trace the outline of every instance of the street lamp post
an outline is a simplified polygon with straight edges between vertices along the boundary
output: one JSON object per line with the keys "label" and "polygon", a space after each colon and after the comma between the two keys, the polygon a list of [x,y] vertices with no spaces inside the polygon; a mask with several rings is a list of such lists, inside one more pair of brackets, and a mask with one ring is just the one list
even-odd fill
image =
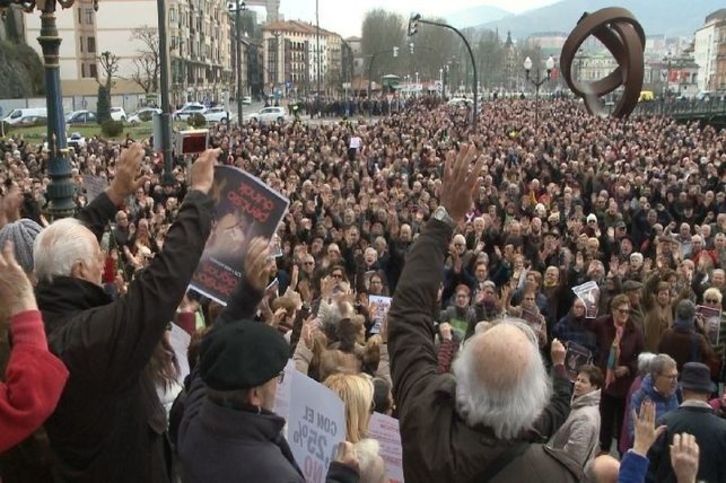
{"label": "street lamp post", "polygon": [[[71,166],[67,156],[68,155],[60,78],[59,52],[61,42],[56,23],[56,2],[63,8],[71,8],[76,0],[47,0],[43,1],[29,0],[0,0],[0,12],[4,12],[13,5],[21,6],[26,13],[31,13],[37,8],[41,13],[41,30],[38,39],[42,49],[44,61],[44,80],[46,93],[47,119],[47,143],[50,156],[48,168],[48,173],[51,181],[47,189],[48,206],[47,211],[51,218],[55,219],[74,215],[76,207],[73,199],[75,188],[71,180]],[[93,1],[93,10],[98,11],[98,0]]]}
{"label": "street lamp post", "polygon": [[421,23],[449,29],[453,31],[461,38],[465,45],[469,54],[473,71],[473,110],[472,123],[475,128],[477,124],[478,100],[478,92],[477,88],[478,84],[478,73],[475,59],[469,43],[465,36],[460,31],[454,27],[445,23],[428,20],[422,18],[421,14],[415,13],[410,16],[408,27],[408,33],[409,37],[415,35],[418,29],[418,23]]}
{"label": "street lamp post", "polygon": [[538,127],[539,93],[540,87],[551,78],[551,73],[554,67],[554,60],[552,56],[550,56],[545,63],[546,69],[546,76],[541,78],[540,70],[538,66],[536,73],[536,78],[532,79],[530,75],[532,68],[532,60],[527,56],[523,64],[526,74],[526,79],[535,86],[536,99],[535,100],[535,123]]}
{"label": "street lamp post", "polygon": [[164,168],[162,180],[163,184],[168,185],[173,185],[175,181],[173,174],[173,157],[171,141],[171,111],[169,95],[169,64],[166,25],[167,27],[167,21],[165,0],[157,0],[157,11],[159,35],[160,88],[161,94],[161,106],[160,123],[161,131],[160,136],[162,153],[164,164]]}
{"label": "street lamp post", "polygon": [[235,52],[236,86],[236,96],[238,116],[238,125],[242,125],[243,115],[242,88],[242,75],[241,71],[242,59],[241,37],[240,20],[241,22],[240,12],[246,10],[246,5],[244,1],[236,0],[235,9]]}

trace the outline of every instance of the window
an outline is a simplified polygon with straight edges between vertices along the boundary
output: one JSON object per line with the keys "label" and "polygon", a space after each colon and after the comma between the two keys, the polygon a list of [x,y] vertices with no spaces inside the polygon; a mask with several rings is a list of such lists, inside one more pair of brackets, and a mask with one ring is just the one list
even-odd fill
{"label": "window", "polygon": [[80,24],[84,23],[82,21],[82,9],[79,8],[78,11],[78,23]]}
{"label": "window", "polygon": [[95,53],[96,51],[95,37],[88,37],[87,40],[87,49],[88,53]]}
{"label": "window", "polygon": [[85,64],[81,64],[81,76],[82,78],[86,78],[86,66]]}
{"label": "window", "polygon": [[95,63],[89,65],[90,69],[90,73],[89,77],[96,78],[97,78],[97,67]]}
{"label": "window", "polygon": [[91,8],[86,8],[84,9],[85,17],[85,24],[89,25],[93,25],[94,23],[94,10]]}
{"label": "window", "polygon": [[79,45],[80,53],[84,53],[84,38],[82,35],[79,39]]}

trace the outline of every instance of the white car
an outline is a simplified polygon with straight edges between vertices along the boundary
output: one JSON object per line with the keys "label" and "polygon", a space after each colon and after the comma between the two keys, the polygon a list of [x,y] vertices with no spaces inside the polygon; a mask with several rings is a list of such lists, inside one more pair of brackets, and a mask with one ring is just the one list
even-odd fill
{"label": "white car", "polygon": [[133,114],[127,119],[128,123],[133,124],[139,124],[143,122],[150,122],[152,119],[154,114],[161,114],[162,110],[158,108],[147,107],[139,110]]}
{"label": "white car", "polygon": [[202,104],[193,102],[191,103],[186,103],[181,109],[174,112],[173,115],[174,120],[180,121],[181,120],[186,120],[192,115],[196,113],[202,114],[207,108]]}
{"label": "white car", "polygon": [[86,140],[79,132],[73,132],[67,140],[67,144],[69,147],[73,147],[79,150],[86,146]]}
{"label": "white car", "polygon": [[286,108],[276,106],[274,107],[265,107],[258,112],[250,115],[248,119],[263,123],[270,123],[274,122],[283,123],[289,120],[290,116],[288,114]]}
{"label": "white car", "polygon": [[127,118],[127,116],[124,109],[120,107],[111,107],[110,112],[111,119],[115,121],[126,122]]}
{"label": "white car", "polygon": [[43,118],[47,118],[47,108],[27,108],[25,109],[13,109],[8,116],[2,120],[8,124],[13,125],[33,124],[37,120]]}
{"label": "white car", "polygon": [[219,123],[226,124],[230,120],[234,121],[236,118],[236,116],[227,111],[223,106],[218,106],[210,108],[203,112],[203,116],[204,116],[208,123]]}
{"label": "white car", "polygon": [[250,96],[244,96],[242,99],[243,106],[244,105],[250,105],[252,102],[252,100]]}

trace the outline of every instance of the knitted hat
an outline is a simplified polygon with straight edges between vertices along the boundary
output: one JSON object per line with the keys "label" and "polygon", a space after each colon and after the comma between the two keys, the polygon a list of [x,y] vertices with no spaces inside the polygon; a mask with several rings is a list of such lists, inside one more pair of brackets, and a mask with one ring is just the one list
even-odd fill
{"label": "knitted hat", "polygon": [[0,250],[5,246],[6,241],[12,241],[14,245],[14,254],[19,264],[27,274],[32,272],[34,264],[33,255],[33,246],[36,238],[42,229],[40,225],[34,221],[29,219],[22,219],[15,222],[6,224],[0,231]]}

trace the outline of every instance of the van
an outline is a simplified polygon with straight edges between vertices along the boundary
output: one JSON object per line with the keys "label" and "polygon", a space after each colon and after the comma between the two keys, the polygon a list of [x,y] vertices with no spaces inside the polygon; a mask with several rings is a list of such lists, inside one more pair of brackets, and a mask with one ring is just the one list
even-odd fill
{"label": "van", "polygon": [[3,121],[11,125],[34,124],[47,121],[47,108],[25,108],[23,109],[14,109],[8,116],[3,119]]}

